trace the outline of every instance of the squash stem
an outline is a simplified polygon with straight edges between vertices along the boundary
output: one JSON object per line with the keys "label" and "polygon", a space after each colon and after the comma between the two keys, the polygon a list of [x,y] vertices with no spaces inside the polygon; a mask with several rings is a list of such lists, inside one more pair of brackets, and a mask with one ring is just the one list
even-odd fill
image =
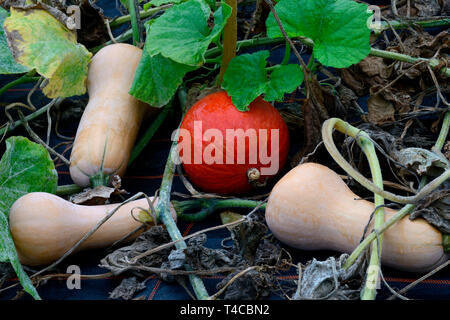
{"label": "squash stem", "polygon": [[223,37],[224,41],[223,49],[222,62],[219,74],[217,80],[217,85],[219,86],[222,84],[225,73],[228,66],[231,60],[236,56],[237,38],[237,0],[226,0],[225,3],[229,5],[232,9],[231,15],[228,19],[224,29]]}

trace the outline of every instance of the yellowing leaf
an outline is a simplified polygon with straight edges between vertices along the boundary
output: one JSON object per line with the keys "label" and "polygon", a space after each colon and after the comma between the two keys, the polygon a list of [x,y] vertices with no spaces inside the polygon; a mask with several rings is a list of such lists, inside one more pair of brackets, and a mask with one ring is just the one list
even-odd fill
{"label": "yellowing leaf", "polygon": [[26,10],[11,8],[11,16],[5,20],[4,27],[8,42],[14,57],[17,62],[30,68],[35,68],[39,74],[47,78],[49,82],[43,90],[44,94],[50,98],[65,97],[84,94],[86,90],[86,82],[89,62],[92,55],[85,47],[77,43],[75,32],[68,29],[44,9],[35,8]]}

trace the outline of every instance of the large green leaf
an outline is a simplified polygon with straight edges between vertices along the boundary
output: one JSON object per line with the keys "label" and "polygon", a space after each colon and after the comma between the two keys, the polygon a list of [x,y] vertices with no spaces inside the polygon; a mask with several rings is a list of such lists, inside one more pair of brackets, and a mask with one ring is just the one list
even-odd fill
{"label": "large green leaf", "polygon": [[[147,37],[142,56],[136,71],[133,83],[129,92],[134,97],[149,104],[154,107],[161,107],[167,104],[175,93],[178,87],[182,82],[183,78],[186,73],[195,69],[194,67],[178,63],[159,54],[152,56],[148,53],[148,47],[151,40]],[[146,23],[147,35],[150,29],[151,24]]]}
{"label": "large green leaf", "polygon": [[50,80],[43,90],[44,94],[50,98],[65,97],[84,94],[86,90],[86,82],[89,62],[92,55],[87,49],[76,41],[76,32],[69,30],[49,13],[45,10],[36,8],[24,10],[11,8],[11,16],[5,20],[4,27],[11,50],[16,61],[30,68],[35,68],[39,74]]}
{"label": "large green leaf", "polygon": [[23,137],[12,137],[6,140],[6,150],[0,161],[0,262],[10,262],[15,270],[22,285],[26,291],[36,299],[39,299],[39,295],[19,262],[12,238],[10,234],[8,220],[9,211],[14,202],[19,198],[24,195],[31,192],[45,192],[54,193],[56,192],[58,176],[53,163],[47,151],[41,146]]}
{"label": "large green leaf", "polygon": [[184,75],[193,69],[193,67],[180,64],[159,54],[152,57],[145,50],[137,69],[133,83],[129,93],[138,99],[147,103],[154,107],[161,107],[167,104],[175,93],[178,87],[182,82]]}
{"label": "large green leaf", "polygon": [[[311,38],[314,42],[314,48],[313,50],[315,58],[324,65],[339,68],[344,68],[359,62],[369,54],[370,50],[370,30],[367,25],[367,21],[371,14],[367,12],[367,5],[362,3],[357,3],[351,0],[282,0],[274,7],[281,21],[283,26],[289,37],[306,37]],[[266,22],[268,36],[272,38],[283,37],[276,20],[271,12]]]}
{"label": "large green leaf", "polygon": [[304,76],[300,66],[292,64],[278,66],[268,75],[268,71],[266,67],[269,51],[263,50],[252,54],[243,54],[233,58],[230,62],[226,70],[222,86],[230,96],[234,104],[238,110],[243,111],[248,110],[248,105],[261,94],[265,93],[265,101],[279,101],[283,99],[285,93],[292,92],[302,83]]}
{"label": "large green leaf", "polygon": [[4,20],[9,16],[8,11],[7,11],[0,7],[0,74],[13,74],[26,73],[30,69],[17,63],[16,63],[8,46],[3,27]]}
{"label": "large green leaf", "polygon": [[257,97],[265,91],[267,79],[267,72],[265,67],[267,63],[266,59],[268,58],[270,54],[266,49],[252,54],[243,54],[233,58],[230,62],[226,70],[222,86],[230,96],[237,109],[242,111],[247,110],[248,105]]}
{"label": "large green leaf", "polygon": [[153,23],[147,37],[149,44],[147,50],[151,56],[159,54],[176,62],[182,64],[194,66],[201,66],[204,62],[204,55],[211,42],[217,39],[224,27],[228,18],[231,13],[231,7],[224,3],[214,14],[214,26],[211,31],[208,25],[208,21],[211,11],[208,5],[202,0],[190,0],[186,2],[176,5],[169,9]]}

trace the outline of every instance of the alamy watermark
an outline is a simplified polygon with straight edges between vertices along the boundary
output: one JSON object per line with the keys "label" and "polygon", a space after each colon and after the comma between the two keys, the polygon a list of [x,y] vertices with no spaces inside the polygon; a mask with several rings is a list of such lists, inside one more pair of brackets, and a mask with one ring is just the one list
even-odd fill
{"label": "alamy watermark", "polygon": [[77,289],[81,289],[81,270],[79,266],[75,265],[69,265],[67,269],[66,273],[71,274],[67,279],[66,281],[66,285],[69,290]]}
{"label": "alamy watermark", "polygon": [[367,27],[372,30],[376,31],[381,29],[382,28],[381,19],[381,10],[379,6],[373,5],[369,5],[367,9],[367,12],[373,12],[373,15],[367,19]]}
{"label": "alamy watermark", "polygon": [[68,16],[68,18],[66,22],[66,25],[69,30],[81,29],[81,11],[79,6],[75,5],[70,5],[69,7],[68,5],[66,12]]}
{"label": "alamy watermark", "polygon": [[[204,131],[202,121],[194,121],[193,136],[188,129],[176,129],[172,135],[172,142],[181,139],[178,144],[178,153],[180,156],[175,158],[176,164],[239,164],[259,164],[265,166],[260,168],[261,175],[273,175],[277,173],[279,168],[279,151],[280,145],[279,129],[258,129],[249,128],[245,130],[242,128],[226,129],[224,134],[220,129],[210,128]],[[204,147],[204,142],[209,143]]]}

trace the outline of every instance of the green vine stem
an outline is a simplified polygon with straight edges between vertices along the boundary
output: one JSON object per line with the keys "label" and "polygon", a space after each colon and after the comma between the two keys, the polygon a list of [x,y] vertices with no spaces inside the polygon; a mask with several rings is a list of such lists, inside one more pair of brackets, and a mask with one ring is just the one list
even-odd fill
{"label": "green vine stem", "polygon": [[[172,200],[172,204],[177,214],[178,218],[185,221],[194,222],[203,220],[218,210],[236,208],[248,208],[253,209],[259,205],[261,209],[265,209],[266,205],[265,203],[261,205],[261,201],[249,200],[236,198],[230,199],[201,198],[200,199],[196,199],[180,201]],[[190,212],[196,212],[194,213],[188,213]]]}
{"label": "green vine stem", "polygon": [[[347,259],[344,265],[344,268],[347,269],[355,262],[358,257],[367,247],[370,243],[376,239],[376,233],[372,232],[365,238],[351,254]],[[410,213],[411,213],[415,206],[414,204],[407,204],[387,221],[379,228],[378,233],[380,235],[386,231],[390,227]],[[438,138],[434,148],[438,150],[442,149],[444,143],[447,136],[449,132],[450,126],[450,111],[447,111],[445,115],[442,127]],[[419,186],[422,187],[426,184],[426,177],[423,177]],[[443,244],[445,245],[446,241],[445,234],[443,237]]]}
{"label": "green vine stem", "polygon": [[411,203],[413,204],[420,200],[432,192],[443,183],[450,178],[450,169],[446,169],[443,173],[421,189],[418,193],[413,196],[401,196],[385,191],[372,183],[372,182],[352,167],[340,153],[333,142],[332,134],[334,129],[352,136],[358,136],[360,130],[337,118],[330,118],[323,123],[322,130],[322,136],[324,144],[330,154],[333,158],[340,166],[344,170],[363,186],[369,190],[384,198],[397,203],[406,204]]}
{"label": "green vine stem", "polygon": [[[407,62],[413,64],[422,61],[428,62],[430,66],[434,68],[440,65],[440,61],[434,58],[430,59],[424,58],[418,58],[395,52],[388,51],[372,48],[371,49],[369,55],[374,56],[380,57],[393,60]],[[246,40],[238,41],[237,44],[238,51],[242,48],[246,48],[258,46],[262,45],[277,44],[282,43],[286,40],[283,38],[277,38],[273,39],[264,37],[265,38],[258,38]],[[213,48],[208,50],[205,54],[205,58],[211,58],[221,53],[220,48]],[[310,47],[315,46],[312,40],[308,38],[294,38],[292,39],[297,40]],[[450,76],[450,68],[442,67],[440,71],[449,78]]]}
{"label": "green vine stem", "polygon": [[8,83],[1,88],[0,89],[0,96],[6,92],[10,89],[14,87],[22,84],[35,82],[39,80],[40,78],[39,76],[35,77],[36,72],[34,69],[19,78],[12,81]]}
{"label": "green vine stem", "polygon": [[[361,295],[361,300],[374,300],[376,296],[376,287],[379,275],[380,261],[382,249],[382,242],[383,238],[381,234],[377,240],[372,242],[371,254],[370,258],[368,271],[365,285]],[[373,183],[381,189],[383,189],[383,180],[378,158],[377,157],[374,145],[368,134],[361,130],[354,138],[358,140],[358,143],[365,154],[369,163],[372,176]],[[379,208],[375,211],[374,218],[374,229],[377,233],[379,229],[385,222],[384,206],[384,199],[381,195],[374,194],[374,203],[376,208]]]}
{"label": "green vine stem", "polygon": [[286,39],[285,44],[285,50],[283,60],[282,59],[281,65],[287,65],[289,62],[291,54],[291,48],[289,43]]}
{"label": "green vine stem", "polygon": [[[163,178],[159,194],[158,202],[155,209],[159,218],[164,224],[170,236],[172,241],[177,241],[175,245],[177,249],[186,249],[187,247],[185,241],[181,240],[182,236],[172,216],[170,208],[170,197],[175,167],[174,159],[176,158],[178,149],[176,139],[173,143],[167,160]],[[190,274],[189,277],[192,287],[198,300],[206,300],[209,296],[201,278],[194,274]],[[185,267],[187,271],[192,271],[192,269],[187,263]]]}
{"label": "green vine stem", "polygon": [[139,1],[137,0],[128,0],[128,7],[130,15],[131,21],[132,31],[133,41],[133,45],[138,46],[141,44],[142,40],[142,31],[140,23],[139,5]]}
{"label": "green vine stem", "polygon": [[83,188],[75,184],[68,184],[70,185],[65,185],[57,186],[56,195],[61,196],[69,195],[80,192],[84,189]]}
{"label": "green vine stem", "polygon": [[[377,233],[371,232],[358,246],[351,254],[347,259],[343,267],[344,269],[348,269],[366,249],[377,237]],[[385,231],[397,222],[404,218],[407,215],[412,212],[415,207],[412,203],[405,206],[394,215],[385,222],[382,226],[378,228],[378,235],[382,235]]]}
{"label": "green vine stem", "polygon": [[[155,208],[157,216],[164,224],[172,240],[177,243],[175,245],[177,249],[183,249],[187,248],[186,242],[181,238],[183,238],[171,214],[171,204],[170,199],[173,180],[176,167],[175,161],[178,157],[178,151],[177,138],[175,137],[172,144],[167,160],[158,197],[158,202]],[[190,274],[189,279],[195,294],[198,300],[204,300],[208,299],[209,295],[200,277],[194,274]],[[180,102],[184,116],[185,99],[186,95],[184,89],[180,89],[178,93]],[[188,271],[192,271],[191,265],[186,264],[184,268]]]}
{"label": "green vine stem", "polygon": [[131,153],[129,162],[128,166],[136,159],[160,127],[168,115],[172,108],[172,102],[164,107],[150,126],[139,140],[135,145]]}
{"label": "green vine stem", "polygon": [[[437,59],[433,58],[429,59],[425,58],[417,58],[413,57],[403,54],[395,52],[382,50],[373,48],[371,48],[370,55],[385,58],[406,62],[413,64],[423,61],[427,62],[433,69],[438,66],[442,63]],[[440,71],[446,76],[450,78],[450,68],[442,67]]]}
{"label": "green vine stem", "polygon": [[390,25],[386,22],[385,21],[381,22],[381,27],[374,30],[375,33],[378,34],[384,31],[389,30],[392,28],[397,29],[407,28],[407,27],[416,25],[420,26],[424,28],[433,27],[442,27],[449,26],[450,24],[450,19],[448,18],[444,18],[442,19],[411,21],[399,21],[393,20],[395,21],[389,21]]}
{"label": "green vine stem", "polygon": [[[378,280],[382,242],[382,233],[395,223],[404,217],[414,209],[415,205],[408,204],[389,220],[385,224],[383,210],[384,200],[383,196],[375,193],[375,207],[379,209],[375,213],[374,231],[356,248],[347,260],[344,268],[351,266],[357,258],[370,243],[372,243],[372,247],[369,267],[365,285],[361,295],[361,300],[373,300],[376,296],[376,285]],[[341,165],[347,166],[348,162],[343,163],[339,152],[335,148],[334,143],[330,144],[332,128],[336,128],[340,132],[347,134],[355,138],[367,157],[375,185],[382,191],[383,183],[381,172],[373,143],[369,136],[365,132],[360,130],[337,118],[327,120],[322,127],[329,129],[322,131],[324,141],[328,151],[339,165],[359,182],[352,173],[357,173],[356,169],[351,173]],[[450,111],[448,111],[445,116],[439,137],[434,148],[440,150],[446,140],[450,124]],[[423,192],[426,181],[426,177],[423,177],[420,186]],[[336,157],[337,153],[341,158],[337,160]],[[448,239],[443,238],[443,244]]]}
{"label": "green vine stem", "polygon": [[237,39],[237,0],[225,0],[225,3],[230,6],[232,10],[231,14],[226,23],[223,34],[223,48],[222,61],[219,74],[217,80],[217,85],[219,86],[222,84],[225,73],[229,63],[236,55]]}
{"label": "green vine stem", "polygon": [[443,147],[447,140],[448,132],[449,134],[450,122],[450,111],[447,111],[444,117],[440,133],[433,149],[438,150],[440,151]]}
{"label": "green vine stem", "polygon": [[[331,121],[333,128],[354,138],[364,153],[369,163],[372,177],[374,185],[383,191],[383,180],[381,170],[375,148],[374,144],[369,135],[365,132],[352,126],[346,122],[337,118],[331,119]],[[382,242],[382,236],[380,235],[377,241],[373,241],[371,251],[369,265],[365,285],[361,293],[361,300],[374,300],[376,296],[376,286],[378,279],[379,273]],[[377,234],[385,221],[384,214],[384,198],[375,192],[375,208],[377,208],[374,215],[374,230]],[[328,123],[324,123],[324,127],[326,127]],[[325,134],[323,140],[326,141]],[[332,155],[334,159],[334,153]]]}
{"label": "green vine stem", "polygon": [[[24,116],[24,120],[27,122],[34,119],[47,112],[47,110],[51,107],[56,104],[56,105],[60,103],[65,98],[56,98],[41,108],[32,113],[25,117]],[[0,136],[1,136],[6,133],[4,132],[9,132],[18,127],[19,126],[24,124],[24,123],[21,118],[20,120],[15,121],[12,125],[8,126],[6,125],[1,128],[0,129]]]}
{"label": "green vine stem", "polygon": [[[169,8],[173,5],[171,4],[166,4],[168,5],[164,5],[146,10],[139,11],[139,15],[140,19],[144,19],[153,15],[159,12]],[[133,16],[130,11],[130,14],[119,17],[110,22],[110,26],[111,28],[120,26],[121,25],[127,23],[131,21]]]}

